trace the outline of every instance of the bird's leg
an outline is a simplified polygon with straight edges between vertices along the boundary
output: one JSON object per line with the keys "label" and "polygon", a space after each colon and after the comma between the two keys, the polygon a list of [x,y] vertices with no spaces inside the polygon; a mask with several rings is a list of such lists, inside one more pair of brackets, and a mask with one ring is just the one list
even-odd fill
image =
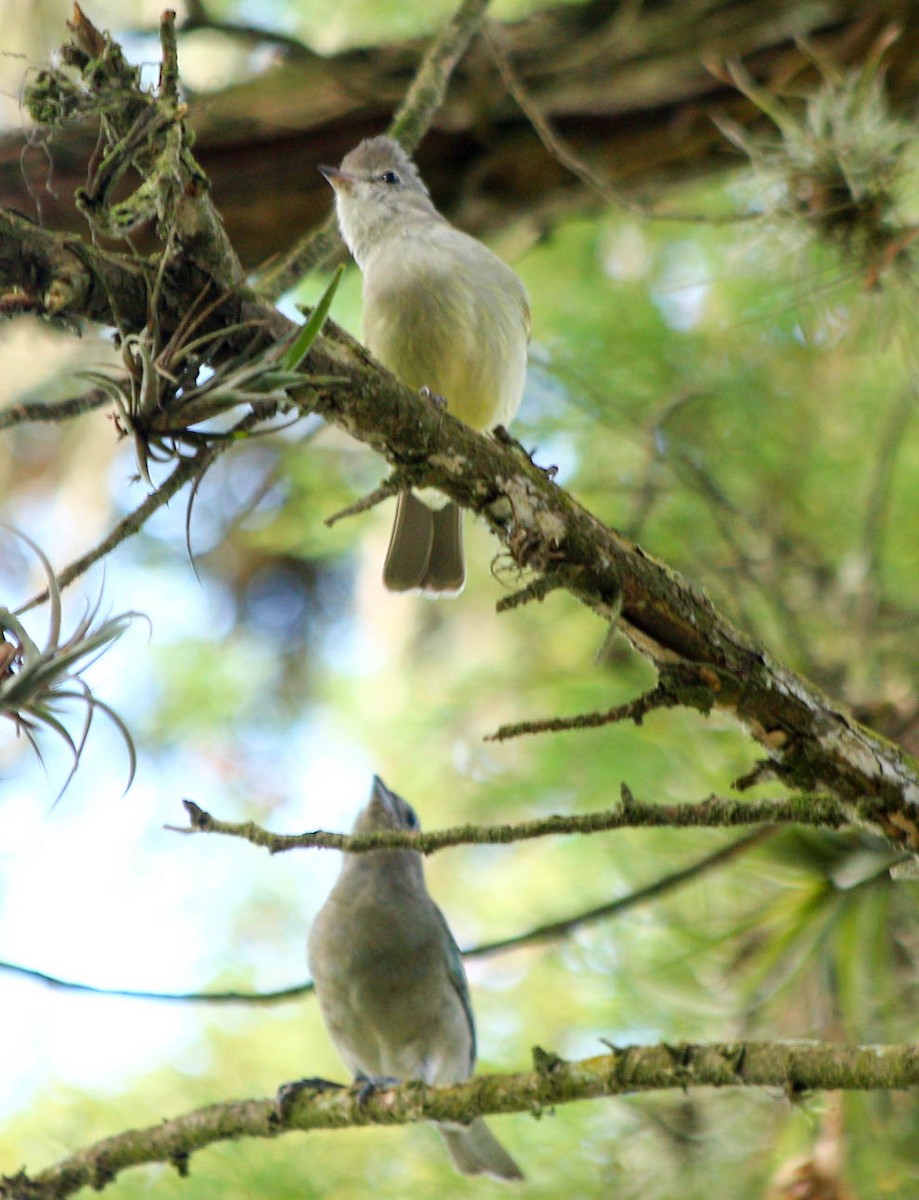
{"label": "bird's leg", "polygon": [[419,389],[419,394],[422,398],[430,401],[436,408],[441,409],[447,408],[447,402],[446,398],[439,394],[434,392],[429,386],[425,385]]}
{"label": "bird's leg", "polygon": [[360,1072],[356,1076],[352,1087],[356,1092],[358,1103],[362,1106],[378,1091],[386,1090],[392,1087],[398,1086],[401,1082],[398,1078],[390,1076],[368,1076]]}

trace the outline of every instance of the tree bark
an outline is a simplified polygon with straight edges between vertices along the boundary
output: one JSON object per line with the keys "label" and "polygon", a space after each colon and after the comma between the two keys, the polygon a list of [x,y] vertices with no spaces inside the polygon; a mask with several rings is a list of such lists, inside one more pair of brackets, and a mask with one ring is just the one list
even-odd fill
{"label": "tree bark", "polygon": [[400,1125],[422,1121],[468,1121],[479,1115],[524,1112],[539,1114],[548,1107],[579,1100],[674,1088],[739,1086],[780,1088],[790,1096],[812,1089],[874,1090],[912,1087],[919,1083],[919,1048],[913,1045],[847,1046],[841,1044],[736,1042],[723,1044],[625,1047],[579,1062],[568,1062],[538,1049],[534,1050],[535,1070],[513,1075],[482,1075],[450,1087],[428,1087],[415,1081],[377,1091],[366,1100],[358,1090],[312,1080],[289,1102],[264,1099],[215,1104],[144,1129],[129,1130],[91,1145],[41,1173],[0,1178],[0,1200],[62,1200],[88,1186],[99,1192],[126,1168],[156,1162],[171,1163],[184,1175],[192,1153],[214,1143],[246,1137],[272,1138],[293,1130],[334,1129],[372,1125]]}

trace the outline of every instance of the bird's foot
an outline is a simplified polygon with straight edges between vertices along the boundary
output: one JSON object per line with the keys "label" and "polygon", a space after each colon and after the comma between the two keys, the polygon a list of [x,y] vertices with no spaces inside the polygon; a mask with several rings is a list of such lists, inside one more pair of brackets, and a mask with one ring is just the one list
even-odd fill
{"label": "bird's foot", "polygon": [[382,1091],[399,1085],[401,1081],[397,1077],[387,1076],[368,1076],[360,1074],[355,1078],[353,1086],[359,1105],[364,1106],[377,1091]]}
{"label": "bird's foot", "polygon": [[442,410],[447,408],[447,402],[446,398],[439,394],[434,392],[429,386],[425,385],[419,389],[419,395],[423,398],[428,400],[437,408]]}

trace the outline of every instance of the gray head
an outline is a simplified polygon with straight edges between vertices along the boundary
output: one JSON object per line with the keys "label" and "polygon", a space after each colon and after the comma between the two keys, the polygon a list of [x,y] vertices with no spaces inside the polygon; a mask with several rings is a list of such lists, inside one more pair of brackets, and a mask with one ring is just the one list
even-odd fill
{"label": "gray head", "polygon": [[337,215],[343,238],[361,267],[370,254],[388,236],[399,236],[406,226],[419,221],[442,220],[430,200],[428,191],[411,160],[399,144],[389,137],[379,136],[363,141],[343,158],[340,168],[324,166],[318,168],[335,190]]}
{"label": "gray head", "polygon": [[420,823],[412,807],[401,797],[388,789],[379,776],[374,776],[370,801],[358,815],[353,828],[353,832],[363,834],[387,830],[420,831]]}

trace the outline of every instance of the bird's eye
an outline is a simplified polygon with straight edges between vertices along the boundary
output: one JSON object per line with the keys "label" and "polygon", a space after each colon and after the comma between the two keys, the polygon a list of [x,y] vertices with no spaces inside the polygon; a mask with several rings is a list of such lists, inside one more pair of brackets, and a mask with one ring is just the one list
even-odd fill
{"label": "bird's eye", "polygon": [[380,180],[385,183],[391,185],[398,185],[401,181],[399,175],[390,169],[380,175]]}

